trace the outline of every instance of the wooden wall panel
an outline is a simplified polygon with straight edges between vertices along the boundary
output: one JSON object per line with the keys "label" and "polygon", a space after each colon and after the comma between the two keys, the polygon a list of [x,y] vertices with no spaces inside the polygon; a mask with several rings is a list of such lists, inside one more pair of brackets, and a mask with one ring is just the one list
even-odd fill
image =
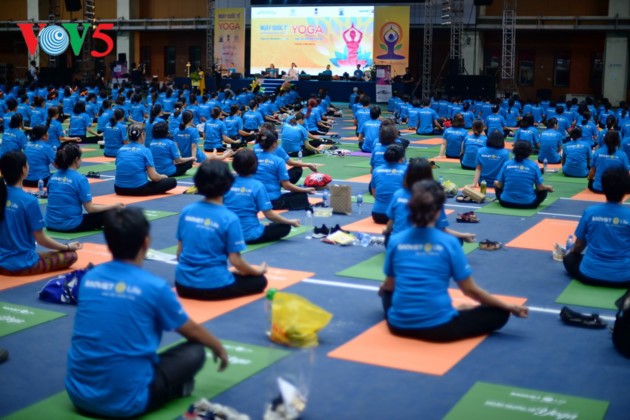
{"label": "wooden wall panel", "polygon": [[139,13],[139,18],[167,18],[171,17],[176,18],[193,18],[197,16],[204,17],[207,15],[207,0],[187,0],[183,1],[163,0],[140,0]]}
{"label": "wooden wall panel", "polygon": [[0,20],[7,20],[22,21],[27,20],[27,0],[0,0]]}
{"label": "wooden wall panel", "polygon": [[156,75],[161,79],[165,79],[164,68],[164,47],[173,45],[176,49],[176,77],[184,77],[186,74],[186,64],[189,58],[189,46],[199,46],[201,50],[201,62],[205,64],[205,32],[201,31],[194,32],[190,31],[174,31],[170,32],[150,33],[140,34],[140,46],[150,46],[151,50],[151,71],[152,75]]}

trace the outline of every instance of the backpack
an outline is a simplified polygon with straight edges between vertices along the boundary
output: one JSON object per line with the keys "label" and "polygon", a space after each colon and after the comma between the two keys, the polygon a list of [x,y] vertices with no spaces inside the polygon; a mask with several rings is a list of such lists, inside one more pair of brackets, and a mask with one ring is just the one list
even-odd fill
{"label": "backpack", "polygon": [[618,309],[612,335],[612,340],[615,347],[625,358],[630,358],[630,288],[624,295],[615,302]]}
{"label": "backpack", "polygon": [[52,279],[46,283],[39,293],[39,299],[47,302],[54,303],[77,305],[78,301],[78,291],[81,280],[87,271],[93,267],[91,263],[89,266],[84,269],[76,270],[60,275]]}

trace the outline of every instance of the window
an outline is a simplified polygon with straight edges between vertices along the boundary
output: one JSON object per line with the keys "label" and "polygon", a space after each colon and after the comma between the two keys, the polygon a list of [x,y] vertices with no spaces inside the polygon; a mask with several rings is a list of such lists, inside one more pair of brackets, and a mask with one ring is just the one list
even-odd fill
{"label": "window", "polygon": [[531,50],[524,50],[519,53],[518,82],[518,84],[527,86],[535,84],[534,83],[535,57],[535,51]]}
{"label": "window", "polygon": [[571,60],[568,52],[559,52],[555,54],[554,65],[554,87],[569,87],[570,75],[570,64]]}
{"label": "window", "polygon": [[176,71],[176,50],[174,46],[168,46],[164,48],[164,76],[170,76],[175,75]]}
{"label": "window", "polygon": [[600,92],[602,88],[604,63],[603,58],[603,53],[597,52],[592,54],[591,75],[589,85],[589,87],[594,89]]}
{"label": "window", "polygon": [[142,46],[140,50],[140,64],[144,66],[145,75],[148,76],[152,75],[151,68],[151,47],[149,46]]}
{"label": "window", "polygon": [[197,69],[201,67],[201,48],[198,46],[190,46],[189,49],[189,61],[191,65],[190,69],[192,71],[190,72],[197,71]]}

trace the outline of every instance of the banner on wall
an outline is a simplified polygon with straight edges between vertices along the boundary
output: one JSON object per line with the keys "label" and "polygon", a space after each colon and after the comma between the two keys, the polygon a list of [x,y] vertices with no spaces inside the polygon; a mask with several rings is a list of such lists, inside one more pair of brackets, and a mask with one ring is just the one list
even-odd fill
{"label": "banner on wall", "polygon": [[242,8],[217,8],[215,12],[214,45],[215,63],[225,71],[244,74],[244,70],[245,62],[244,58],[245,46],[245,10]]}
{"label": "banner on wall", "polygon": [[373,48],[376,65],[390,65],[392,70],[392,76],[405,75],[405,69],[409,64],[409,45],[410,11],[409,6],[380,6],[375,8],[374,33],[374,46]]}
{"label": "banner on wall", "polygon": [[392,95],[391,74],[391,65],[376,65],[376,103],[384,103],[388,102]]}

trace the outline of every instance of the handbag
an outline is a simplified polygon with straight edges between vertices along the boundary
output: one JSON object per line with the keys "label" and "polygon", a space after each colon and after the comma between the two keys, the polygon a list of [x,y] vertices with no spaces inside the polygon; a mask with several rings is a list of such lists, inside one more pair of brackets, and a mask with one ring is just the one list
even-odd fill
{"label": "handbag", "polygon": [[78,301],[78,291],[80,283],[86,272],[94,266],[91,264],[84,269],[75,270],[58,276],[52,279],[46,283],[39,293],[39,299],[48,302],[53,303],[77,305]]}
{"label": "handbag", "polygon": [[352,214],[352,206],[351,191],[351,187],[347,185],[336,185],[336,184],[329,187],[330,191],[330,200],[333,213],[349,215]]}

